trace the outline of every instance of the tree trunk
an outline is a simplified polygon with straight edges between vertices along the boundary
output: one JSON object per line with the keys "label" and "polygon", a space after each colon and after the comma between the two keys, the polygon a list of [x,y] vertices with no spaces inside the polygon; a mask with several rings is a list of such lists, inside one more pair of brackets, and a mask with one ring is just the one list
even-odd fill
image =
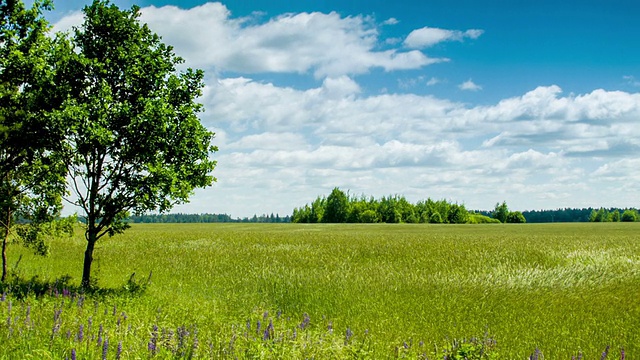
{"label": "tree trunk", "polygon": [[5,236],[3,237],[2,252],[2,276],[0,282],[4,282],[6,280],[7,272],[7,249],[8,237],[9,233],[8,229],[5,229]]}
{"label": "tree trunk", "polygon": [[87,240],[87,247],[85,251],[83,270],[82,280],[81,287],[86,290],[90,288],[91,284],[91,280],[90,276],[93,257],[92,255],[97,237],[95,233],[89,232]]}
{"label": "tree trunk", "polygon": [[8,240],[10,232],[11,216],[11,210],[7,208],[7,217],[6,222],[3,227],[5,232],[4,234],[2,248],[2,276],[0,282],[5,282],[7,274],[7,252]]}

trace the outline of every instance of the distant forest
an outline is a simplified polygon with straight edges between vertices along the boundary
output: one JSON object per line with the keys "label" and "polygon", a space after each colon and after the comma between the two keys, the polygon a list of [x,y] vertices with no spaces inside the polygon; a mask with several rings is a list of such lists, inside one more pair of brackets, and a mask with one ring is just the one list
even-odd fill
{"label": "distant forest", "polygon": [[289,215],[282,217],[278,214],[272,214],[268,215],[264,214],[259,216],[255,214],[253,217],[233,218],[229,215],[225,214],[210,214],[206,213],[202,214],[190,214],[177,213],[173,214],[150,214],[131,216],[127,219],[131,223],[287,223],[291,222],[291,218]]}
{"label": "distant forest", "polygon": [[[611,222],[624,221],[631,222],[640,220],[637,209],[605,208],[565,208],[553,210],[539,210],[523,211],[522,214],[527,223],[579,222]],[[168,214],[149,214],[129,217],[128,221],[132,223],[275,223],[308,222],[300,219],[300,209],[295,209],[293,218],[291,215],[282,216],[273,213],[241,218],[234,218],[226,214],[186,214],[182,213]],[[483,210],[471,210],[467,212],[472,217],[482,216],[487,219],[493,219],[496,215],[496,210],[489,211]],[[452,208],[457,206],[442,201],[431,203]],[[465,208],[461,206],[457,207],[461,210]]]}

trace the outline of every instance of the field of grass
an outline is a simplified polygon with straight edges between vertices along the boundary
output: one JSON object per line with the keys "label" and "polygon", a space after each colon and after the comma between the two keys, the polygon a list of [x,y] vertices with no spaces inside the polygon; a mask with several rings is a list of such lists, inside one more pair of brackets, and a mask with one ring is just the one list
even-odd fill
{"label": "field of grass", "polygon": [[[52,292],[52,296],[22,298],[10,291],[3,295],[0,308],[0,358],[100,358],[105,351],[105,358],[237,357],[242,358],[442,358],[455,339],[468,339],[466,346],[486,346],[496,359],[525,359],[539,349],[546,359],[569,359],[582,353],[585,359],[599,358],[608,345],[611,359],[621,357],[621,348],[628,358],[640,358],[640,223],[592,223],[588,224],[458,225],[146,224],[136,224],[123,235],[98,241],[93,271],[100,288],[122,288],[132,274],[143,284],[151,272],[151,281],[145,292],[135,296],[120,293],[106,297]],[[16,245],[9,249],[10,268],[23,279],[60,284],[70,274],[69,289],[79,286],[85,242],[79,230],[74,238],[54,241],[50,258],[35,257]]]}

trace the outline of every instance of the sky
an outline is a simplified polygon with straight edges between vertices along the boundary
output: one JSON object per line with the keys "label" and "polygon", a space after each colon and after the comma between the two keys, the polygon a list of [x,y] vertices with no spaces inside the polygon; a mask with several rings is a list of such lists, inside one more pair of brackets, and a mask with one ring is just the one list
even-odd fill
{"label": "sky", "polygon": [[[283,216],[338,187],[352,195],[383,196],[399,194],[414,202],[428,198],[454,201],[471,209],[492,209],[497,202],[506,201],[511,210],[554,209],[568,207],[640,207],[640,21],[640,2],[633,0],[532,1],[434,0],[409,1],[355,0],[235,0],[217,3],[200,0],[113,0],[120,8],[141,7],[141,19],[185,60],[184,66],[206,70],[206,86],[200,101],[206,107],[200,121],[215,133],[216,184],[196,191],[189,204],[179,205],[172,212],[195,213],[224,213],[237,217],[276,213]],[[81,24],[84,0],[56,0],[54,10],[46,15],[56,31],[65,31]]]}

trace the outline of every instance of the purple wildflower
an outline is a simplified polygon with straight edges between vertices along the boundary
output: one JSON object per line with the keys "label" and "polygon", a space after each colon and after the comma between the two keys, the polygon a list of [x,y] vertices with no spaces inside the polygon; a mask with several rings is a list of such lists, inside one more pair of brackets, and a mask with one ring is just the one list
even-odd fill
{"label": "purple wildflower", "polygon": [[261,327],[261,323],[259,319],[257,322],[256,328],[257,326],[256,333],[260,333]]}
{"label": "purple wildflower", "polygon": [[71,360],[76,360],[77,356],[75,348],[71,350]]}
{"label": "purple wildflower", "polygon": [[6,292],[3,292],[0,298],[0,301],[4,302],[6,299]]}
{"label": "purple wildflower", "polygon": [[621,360],[625,360],[625,354],[626,356],[624,349],[625,348],[621,348]]}
{"label": "purple wildflower", "polygon": [[249,319],[247,319],[246,327],[247,331],[250,331],[251,327],[251,320]]}
{"label": "purple wildflower", "polygon": [[105,338],[102,349],[102,360],[106,360],[107,359],[108,349],[108,338]]}
{"label": "purple wildflower", "polygon": [[349,342],[353,335],[353,333],[349,327],[346,329],[345,336],[345,346]]}
{"label": "purple wildflower", "polygon": [[80,323],[78,331],[76,338],[76,339],[78,342],[82,342],[84,337],[84,325]]}
{"label": "purple wildflower", "polygon": [[331,333],[333,332],[333,325],[331,321],[328,324],[328,332]]}
{"label": "purple wildflower", "polygon": [[103,326],[102,324],[101,324],[100,323],[98,334],[97,346],[103,345],[102,344]]}
{"label": "purple wildflower", "polygon": [[157,325],[154,324],[153,329],[151,336],[151,338],[148,344],[148,350],[151,352],[152,356],[156,356],[157,347],[158,333],[158,329]]}
{"label": "purple wildflower", "polygon": [[122,352],[122,341],[119,341],[116,354],[116,360],[119,360],[121,356]]}
{"label": "purple wildflower", "polygon": [[263,320],[266,321],[268,317],[268,311],[265,311],[263,314]]}
{"label": "purple wildflower", "polygon": [[609,353],[610,346],[608,345],[602,354],[601,359],[602,360],[606,359],[607,355],[608,357],[608,351]]}
{"label": "purple wildflower", "polygon": [[310,318],[308,314],[306,313],[305,312],[303,316],[303,320],[302,323],[298,326],[303,330],[305,329],[309,326],[310,322]]}
{"label": "purple wildflower", "polygon": [[269,324],[265,330],[263,336],[263,341],[265,341],[273,338],[274,336],[274,327],[273,322],[274,321],[270,320]]}

